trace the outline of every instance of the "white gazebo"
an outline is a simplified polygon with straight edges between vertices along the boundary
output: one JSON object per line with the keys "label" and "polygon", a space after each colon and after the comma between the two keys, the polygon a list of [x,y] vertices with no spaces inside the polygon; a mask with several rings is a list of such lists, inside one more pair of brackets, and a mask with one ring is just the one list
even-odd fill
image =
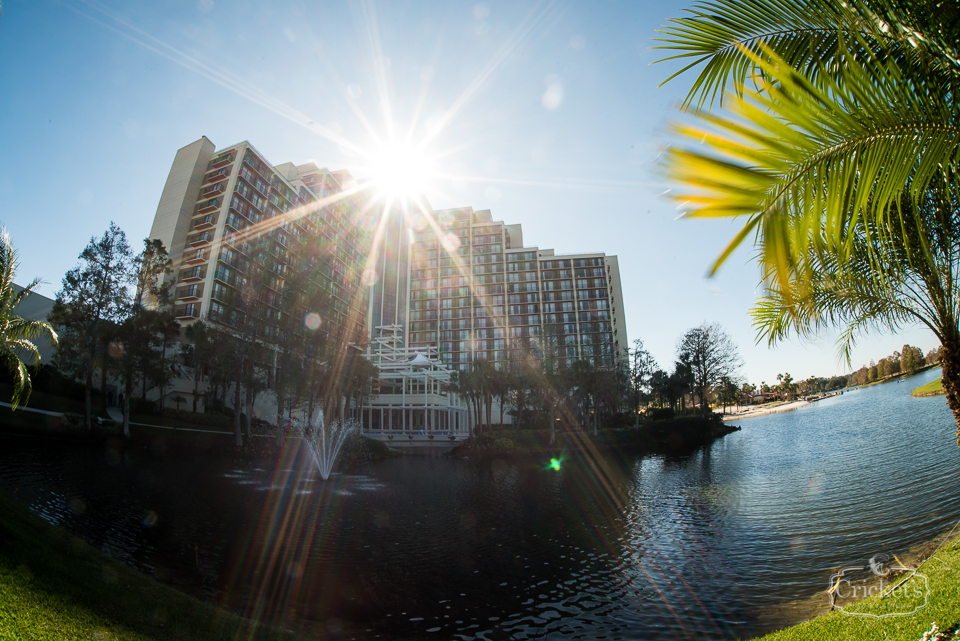
{"label": "white gazebo", "polygon": [[407,348],[403,346],[402,329],[398,324],[375,327],[377,335],[366,355],[379,372],[377,388],[362,408],[362,430],[366,437],[386,443],[389,447],[399,449],[451,449],[469,436],[468,407],[450,387],[453,371],[439,360],[436,349],[432,347]]}

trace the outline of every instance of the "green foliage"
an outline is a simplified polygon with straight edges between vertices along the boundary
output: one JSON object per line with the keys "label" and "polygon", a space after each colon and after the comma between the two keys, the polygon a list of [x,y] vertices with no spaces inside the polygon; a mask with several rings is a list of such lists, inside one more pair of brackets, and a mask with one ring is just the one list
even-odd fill
{"label": "green foliage", "polygon": [[655,421],[673,420],[675,413],[672,407],[666,407],[664,408],[648,408],[646,411],[646,416],[648,420]]}
{"label": "green foliage", "polygon": [[55,346],[59,338],[49,323],[43,321],[22,319],[18,314],[18,308],[22,303],[41,282],[38,278],[19,290],[14,284],[18,262],[17,254],[5,229],[0,228],[0,329],[0,363],[5,371],[11,374],[13,386],[11,401],[14,410],[28,402],[31,393],[32,383],[28,365],[39,366],[41,357],[34,342],[42,338],[48,340]]}
{"label": "green foliage", "polygon": [[508,438],[497,438],[493,443],[492,448],[499,450],[508,450],[513,448],[514,446],[512,439]]}

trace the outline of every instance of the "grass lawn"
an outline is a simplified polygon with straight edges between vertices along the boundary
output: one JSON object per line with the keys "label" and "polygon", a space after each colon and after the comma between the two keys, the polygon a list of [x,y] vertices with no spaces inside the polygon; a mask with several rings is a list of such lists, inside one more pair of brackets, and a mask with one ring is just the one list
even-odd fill
{"label": "grass lawn", "polygon": [[923,396],[940,395],[944,394],[942,383],[942,378],[939,378],[915,389],[911,393],[912,396]]}
{"label": "grass lawn", "polygon": [[0,639],[22,641],[59,641],[67,639],[126,640],[177,640],[292,639],[296,638],[268,626],[258,625],[169,588],[113,560],[74,536],[47,523],[4,493],[0,493]]}
{"label": "grass lawn", "polygon": [[[954,631],[960,623],[960,549],[956,539],[946,545],[919,570],[927,577],[926,581],[918,576],[913,577],[899,590],[897,595],[884,599],[874,596],[847,607],[844,611],[834,611],[809,621],[763,637],[763,641],[807,641],[866,640],[885,639],[895,641],[919,641],[935,621],[941,631]],[[893,587],[899,579],[885,582],[886,588]]]}

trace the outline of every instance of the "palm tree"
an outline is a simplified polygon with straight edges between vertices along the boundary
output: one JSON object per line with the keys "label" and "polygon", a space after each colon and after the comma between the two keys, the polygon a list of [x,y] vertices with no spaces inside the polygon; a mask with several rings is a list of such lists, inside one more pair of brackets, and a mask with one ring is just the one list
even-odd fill
{"label": "palm tree", "polygon": [[27,364],[23,359],[24,354],[39,367],[40,355],[35,343],[38,339],[45,338],[56,347],[59,338],[50,324],[45,321],[25,319],[17,315],[18,308],[42,281],[38,278],[20,290],[14,283],[18,263],[18,256],[5,229],[0,228],[0,360],[13,376],[13,390],[11,401],[13,411],[28,402],[32,387],[31,379]]}
{"label": "palm tree", "polygon": [[738,246],[753,238],[758,249],[765,294],[754,312],[760,337],[772,343],[794,334],[812,334],[827,326],[841,326],[840,350],[847,354],[858,336],[873,329],[894,331],[909,323],[925,323],[943,344],[943,380],[947,401],[957,421],[960,445],[960,334],[957,284],[957,217],[960,213],[960,110],[956,101],[960,82],[960,14],[955,5],[932,0],[717,0],[696,3],[689,16],[675,20],[664,30],[663,47],[690,63],[675,75],[700,66],[685,104],[699,110],[720,99],[727,86],[734,90],[724,113],[704,113],[676,129],[682,142],[669,153],[668,172],[679,185],[688,216],[746,217],[746,223],[713,265],[714,272]]}

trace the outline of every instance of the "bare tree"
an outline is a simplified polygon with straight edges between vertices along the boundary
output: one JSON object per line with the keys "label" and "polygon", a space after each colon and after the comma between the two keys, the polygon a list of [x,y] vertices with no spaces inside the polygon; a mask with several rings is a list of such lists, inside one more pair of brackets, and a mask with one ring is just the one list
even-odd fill
{"label": "bare tree", "polygon": [[718,323],[704,324],[698,327],[688,330],[680,340],[677,347],[678,362],[689,365],[693,379],[693,390],[699,399],[701,413],[704,417],[710,412],[706,399],[709,389],[722,384],[724,378],[732,377],[743,363],[736,345],[729,336]]}

